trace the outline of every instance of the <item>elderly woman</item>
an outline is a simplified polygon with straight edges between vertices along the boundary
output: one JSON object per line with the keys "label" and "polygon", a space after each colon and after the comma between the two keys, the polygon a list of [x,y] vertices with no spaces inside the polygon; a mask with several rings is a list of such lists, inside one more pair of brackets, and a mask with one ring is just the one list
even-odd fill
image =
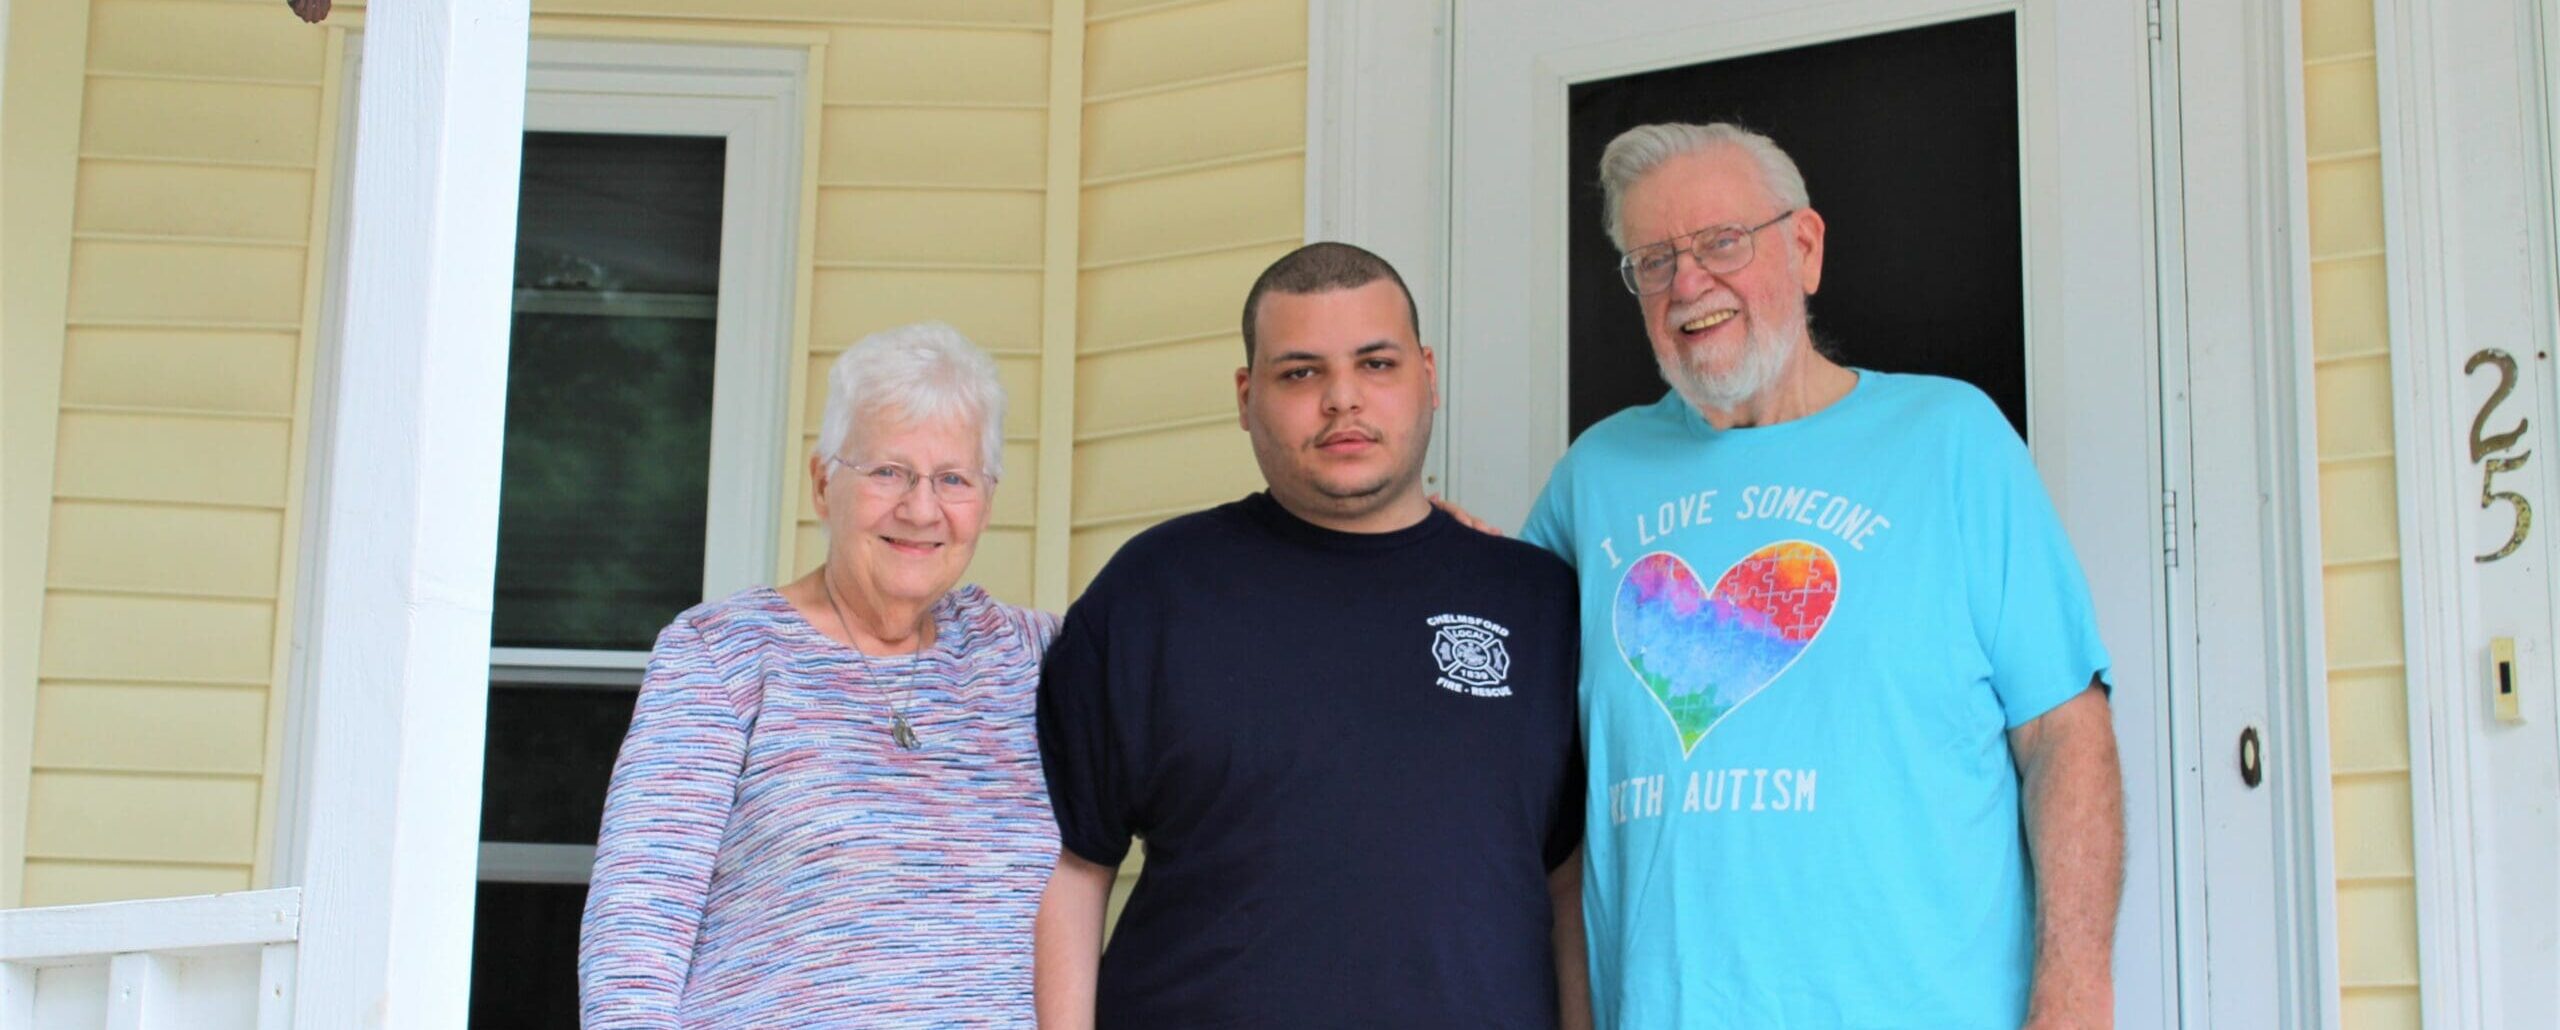
{"label": "elderly woman", "polygon": [[889,330],[860,341],[834,364],[820,438],[808,464],[811,493],[826,530],[827,553],[820,567],[778,589],[754,589],[683,612],[659,636],[608,793],[580,947],[581,1005],[589,1027],[1030,1025],[1032,916],[1058,847],[1039,765],[1032,715],[1040,657],[1056,631],[1055,617],[998,603],[977,586],[957,586],[985,526],[998,478],[1004,398],[991,361],[952,328],[936,323]]}

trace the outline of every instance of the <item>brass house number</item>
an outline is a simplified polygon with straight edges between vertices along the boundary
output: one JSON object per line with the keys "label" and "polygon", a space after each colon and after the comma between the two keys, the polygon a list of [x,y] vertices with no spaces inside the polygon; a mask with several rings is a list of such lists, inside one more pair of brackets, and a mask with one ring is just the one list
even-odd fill
{"label": "brass house number", "polygon": [[2475,562],[2488,563],[2508,558],[2525,542],[2532,528],[2533,513],[2529,500],[2516,492],[2495,490],[2494,481],[2497,474],[2522,469],[2532,455],[2529,450],[2503,455],[2521,441],[2530,424],[2521,417],[2512,429],[2492,435],[2485,428],[2495,409],[2513,393],[2518,376],[2518,366],[2513,356],[2493,348],[2477,351],[2464,365],[2466,376],[2485,366],[2494,366],[2501,378],[2472,421],[2469,441],[2471,462],[2482,466],[2481,509],[2488,510],[2502,500],[2513,507],[2515,516],[2512,531],[2502,547],[2490,554],[2475,556]]}

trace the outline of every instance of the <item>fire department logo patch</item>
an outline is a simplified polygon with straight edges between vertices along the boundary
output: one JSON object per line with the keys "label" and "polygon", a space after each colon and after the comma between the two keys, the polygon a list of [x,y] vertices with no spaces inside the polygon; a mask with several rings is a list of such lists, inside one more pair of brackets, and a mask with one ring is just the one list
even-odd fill
{"label": "fire department logo patch", "polygon": [[1431,650],[1440,672],[1437,684],[1448,691],[1480,697],[1503,697],[1512,694],[1508,682],[1511,660],[1505,642],[1509,629],[1479,617],[1444,613],[1425,620],[1435,629]]}

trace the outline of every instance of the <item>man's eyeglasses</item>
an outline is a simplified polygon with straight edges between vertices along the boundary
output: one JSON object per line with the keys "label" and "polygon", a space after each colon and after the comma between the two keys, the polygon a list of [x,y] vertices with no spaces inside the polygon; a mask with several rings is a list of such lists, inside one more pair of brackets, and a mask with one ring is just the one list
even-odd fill
{"label": "man's eyeglasses", "polygon": [[1789,218],[1797,209],[1789,208],[1761,224],[1746,227],[1734,225],[1712,227],[1626,252],[1619,265],[1625,287],[1641,297],[1669,289],[1676,277],[1680,253],[1686,251],[1708,273],[1720,275],[1734,273],[1753,261],[1755,233]]}
{"label": "man's eyeglasses", "polygon": [[901,500],[921,481],[929,483],[934,496],[944,504],[965,505],[982,501],[997,479],[993,474],[979,470],[945,469],[928,474],[896,462],[854,463],[839,457],[830,457],[829,461],[853,471],[857,485],[866,494],[880,500]]}

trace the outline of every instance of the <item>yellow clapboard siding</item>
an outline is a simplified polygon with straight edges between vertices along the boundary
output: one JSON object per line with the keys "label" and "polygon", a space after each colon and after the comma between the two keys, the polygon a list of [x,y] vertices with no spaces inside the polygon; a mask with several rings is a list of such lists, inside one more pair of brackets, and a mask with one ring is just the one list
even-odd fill
{"label": "yellow clapboard siding", "polygon": [[67,334],[61,399],[65,404],[157,408],[186,411],[290,415],[294,407],[299,338],[280,332],[140,328],[136,329],[76,329]]}
{"label": "yellow clapboard siding", "polygon": [[2372,498],[2394,496],[2395,471],[2388,463],[2366,463],[2325,468],[2319,477],[2322,548],[2334,559],[2357,560],[2398,555],[2396,508],[2390,504],[2372,505]]}
{"label": "yellow clapboard siding", "polygon": [[25,865],[24,902],[29,906],[70,905],[231,892],[253,887],[249,865],[81,862],[74,860],[31,859]]}
{"label": "yellow clapboard siding", "polygon": [[35,766],[57,770],[108,770],[126,772],[220,773],[255,776],[263,772],[267,701],[264,689],[160,684],[69,683],[43,685],[37,704]]}
{"label": "yellow clapboard siding", "polygon": [[1084,263],[1118,262],[1200,250],[1237,243],[1302,235],[1304,222],[1304,165],[1301,156],[1289,156],[1159,178],[1142,179],[1087,189],[1083,197],[1081,250]]}
{"label": "yellow clapboard siding", "polygon": [[83,103],[83,151],[89,155],[231,161],[306,165],[314,161],[319,129],[320,90],[315,87],[191,81],[91,79]]}
{"label": "yellow clapboard siding", "polygon": [[2338,877],[2349,879],[2414,876],[2412,816],[2409,781],[2405,775],[2355,776],[2337,781],[2333,788],[2333,810],[2335,823],[2360,827],[2353,837],[2342,836],[2336,843],[2335,862]]}
{"label": "yellow clapboard siding", "polygon": [[55,484],[59,497],[281,507],[286,499],[289,425],[283,421],[200,418],[114,413],[66,413],[60,421]]}
{"label": "yellow clapboard siding", "polygon": [[821,192],[818,203],[818,258],[823,261],[969,263],[1037,266],[1042,258],[1042,197],[1032,193],[828,189]]}
{"label": "yellow clapboard siding", "polygon": [[2404,659],[2402,640],[2402,614],[2398,569],[2396,563],[2329,568],[2323,572],[2324,619],[2332,665],[2349,666],[2401,663]]}
{"label": "yellow clapboard siding", "polygon": [[1076,427],[1079,435],[1128,429],[1183,419],[1235,416],[1234,371],[1244,363],[1241,336],[1213,337],[1174,345],[1084,357],[1078,360]]}
{"label": "yellow clapboard siding", "polygon": [[[1011,443],[1003,447],[1004,470],[989,516],[994,523],[1012,526],[1028,525],[1032,522],[1037,488],[1036,445],[1029,443]],[[800,519],[812,521],[816,519],[811,480],[806,474],[793,476],[791,502]]]}
{"label": "yellow clapboard siding", "polygon": [[1129,539],[1156,524],[1156,519],[1144,522],[1130,522],[1073,531],[1070,544],[1071,558],[1070,577],[1074,593],[1080,595],[1083,589]]}
{"label": "yellow clapboard siding", "polygon": [[1103,95],[1307,59],[1306,11],[1303,0],[1220,0],[1103,22],[1090,28],[1086,44],[1085,86],[1088,95]]}
{"label": "yellow clapboard siding", "polygon": [[850,270],[828,269],[815,273],[811,310],[811,351],[832,354],[877,331],[899,325],[931,320],[946,320],[979,345],[991,351],[1021,351],[1038,338],[1040,319],[1040,276],[1036,273]]}
{"label": "yellow clapboard siding", "polygon": [[539,0],[533,5],[536,13],[554,15],[635,15],[706,20],[747,19],[828,22],[874,19],[899,21],[960,22],[1046,27],[1049,21],[1046,0],[733,0],[727,3],[712,3],[705,0]]}
{"label": "yellow clapboard siding", "polygon": [[271,241],[299,241],[307,238],[313,173],[308,170],[155,164],[96,159],[81,162],[74,227],[81,232],[155,234]]}
{"label": "yellow clapboard siding", "polygon": [[1296,247],[1293,243],[1091,271],[1081,277],[1078,303],[1080,346],[1106,349],[1125,344],[1237,330],[1242,301],[1251,284],[1270,263]]}
{"label": "yellow clapboard siding", "polygon": [[981,536],[976,553],[963,579],[981,586],[999,601],[1018,606],[1032,605],[1033,535],[1029,530],[989,529]]}
{"label": "yellow clapboard siding", "polygon": [[2376,75],[2374,61],[2367,59],[2320,65],[2306,69],[2305,128],[2308,156],[2314,160],[2333,155],[2370,150],[2379,146]]}
{"label": "yellow clapboard siding", "polygon": [[102,595],[53,592],[45,600],[39,675],[46,679],[228,684],[256,684],[270,676],[275,607],[265,602]]}
{"label": "yellow clapboard siding", "polygon": [[1021,103],[1040,104],[1046,101],[1048,36],[1044,33],[868,27],[838,27],[831,32],[825,71],[827,102]]}
{"label": "yellow clapboard siding", "polygon": [[2383,258],[2375,257],[2315,262],[2312,267],[2312,319],[2315,357],[2331,358],[2385,353],[2389,344],[2388,285]]}
{"label": "yellow clapboard siding", "polygon": [[129,321],[230,324],[291,325],[300,322],[305,271],[304,252],[298,248],[92,240],[76,243],[72,253],[71,318],[76,321]]}
{"label": "yellow clapboard siding", "polygon": [[254,858],[259,785],[256,778],[105,774],[38,770],[31,778],[27,846],[30,857],[156,862],[247,864]]}
{"label": "yellow clapboard siding", "polygon": [[1172,509],[1199,509],[1222,503],[1263,486],[1247,435],[1232,423],[1223,423],[1095,441],[1078,446],[1073,496],[1074,517],[1079,526],[1098,520]]}
{"label": "yellow clapboard siding", "polygon": [[54,504],[46,578],[51,586],[87,589],[182,593],[271,598],[277,594],[283,550],[283,513],[272,511],[64,501]]}
{"label": "yellow clapboard siding", "polygon": [[1032,187],[1041,184],[1046,155],[1045,114],[1038,110],[978,110],[931,108],[832,108],[823,113],[819,181],[835,185],[844,182]]}
{"label": "yellow clapboard siding", "polygon": [[2389,362],[2379,356],[2327,364],[2316,370],[2318,453],[2325,460],[2387,452],[2393,448],[2392,393]]}
{"label": "yellow clapboard siding", "polygon": [[2415,985],[2418,975],[2416,905],[2413,886],[2408,880],[2342,883],[2337,898],[2341,981],[2348,987]]}
{"label": "yellow clapboard siding", "polygon": [[2311,168],[2309,175],[2309,195],[2319,200],[2310,207],[2310,252],[2315,260],[2331,256],[2378,252],[2384,245],[2382,206],[2382,176],[2379,158],[2330,162]]}
{"label": "yellow clapboard siding", "polygon": [[293,18],[279,19],[260,5],[206,3],[199,0],[92,0],[88,60],[91,71],[212,76],[317,82],[323,73],[327,37]]}
{"label": "yellow clapboard siding", "polygon": [[2363,988],[2351,987],[2344,991],[2340,1025],[2343,1030],[2377,1030],[2385,1028],[2419,1028],[2423,1021],[2420,994],[2416,987],[2379,987]]}
{"label": "yellow clapboard siding", "polygon": [[2374,50],[2374,18],[2370,0],[2305,0],[2300,4],[2303,54],[2306,60],[2318,60],[2343,55],[2369,53]]}
{"label": "yellow clapboard siding", "polygon": [[[1007,405],[1004,429],[1009,439],[1035,436],[1039,423],[1039,358],[1025,355],[997,355],[995,359],[999,377],[1005,388]],[[839,353],[812,354],[805,377],[808,435],[814,437],[821,429],[830,387],[828,375]],[[1007,454],[1007,479],[1012,480],[1013,458]]]}
{"label": "yellow clapboard siding", "polygon": [[1100,19],[1153,8],[1164,7],[1181,2],[1181,0],[1086,0],[1086,12],[1089,20]]}
{"label": "yellow clapboard siding", "polygon": [[2394,667],[2376,671],[2335,672],[2328,679],[2328,699],[2331,761],[2334,768],[2344,770],[2407,769],[2410,761],[2405,671]]}
{"label": "yellow clapboard siding", "polygon": [[1090,179],[1177,168],[1190,164],[1303,146],[1306,79],[1303,70],[1288,71],[1099,103],[1088,108],[1085,122],[1084,173]]}

